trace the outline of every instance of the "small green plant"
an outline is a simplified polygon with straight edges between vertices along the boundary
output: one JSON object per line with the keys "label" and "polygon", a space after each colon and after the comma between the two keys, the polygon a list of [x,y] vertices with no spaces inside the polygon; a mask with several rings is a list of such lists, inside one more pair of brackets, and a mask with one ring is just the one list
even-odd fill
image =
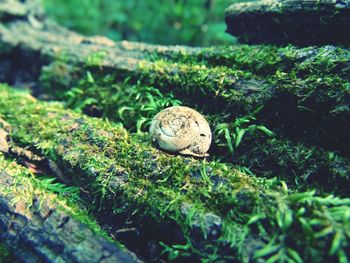
{"label": "small green plant", "polygon": [[5,244],[1,242],[0,243],[0,263],[12,262],[10,261],[14,260],[11,256],[11,252],[8,246]]}
{"label": "small green plant", "polygon": [[38,177],[36,181],[34,181],[37,185],[39,187],[42,189],[47,190],[54,193],[59,194],[65,195],[69,195],[71,199],[77,200],[81,201],[79,195],[80,190],[79,187],[73,186],[68,186],[62,183],[58,182],[57,178],[55,177]]}
{"label": "small green plant", "polygon": [[250,133],[262,132],[264,134],[268,136],[272,136],[273,132],[266,127],[262,125],[253,124],[251,123],[257,119],[253,116],[262,108],[259,108],[252,114],[239,118],[235,119],[232,123],[220,123],[215,127],[216,141],[217,145],[220,146],[227,147],[232,156],[241,143],[245,134]]}
{"label": "small green plant", "polygon": [[95,52],[89,55],[86,60],[86,65],[89,66],[101,66],[103,61],[107,55],[107,52],[102,50]]}
{"label": "small green plant", "polygon": [[86,111],[90,108],[94,108],[101,112],[102,116],[116,122],[121,122],[128,130],[139,133],[147,130],[153,117],[160,111],[167,107],[181,105],[181,101],[175,99],[172,93],[164,95],[156,88],[139,84],[141,83],[131,84],[127,78],[124,82],[118,83],[113,83],[113,77],[109,75],[101,77],[95,76],[88,70],[84,77],[73,87],[64,93],[64,97],[66,101],[66,106],[81,111]]}
{"label": "small green plant", "polygon": [[163,109],[167,107],[181,105],[181,101],[175,99],[172,94],[167,95],[163,95],[158,89],[151,87],[147,87],[141,86],[138,82],[137,86],[139,87],[134,91],[135,98],[134,96],[133,106],[126,105],[119,108],[118,113],[119,118],[125,122],[126,122],[127,118],[125,117],[131,114],[137,118],[136,125],[136,129],[137,133],[144,131],[148,128],[154,116]]}
{"label": "small green plant", "polygon": [[186,257],[191,256],[191,250],[190,252],[191,245],[189,244],[182,245],[178,244],[170,246],[162,242],[159,242],[159,243],[163,248],[162,255],[167,255],[168,260],[171,261],[172,261],[180,257]]}
{"label": "small green plant", "polygon": [[[270,222],[274,222],[271,226],[274,230],[273,232],[269,231],[267,227],[259,220],[266,220],[265,215],[256,216],[255,219],[248,222],[247,226],[257,224],[259,228],[263,230],[269,241],[262,248],[255,251],[253,256],[254,260],[263,259],[270,263],[278,262],[299,263],[304,262],[313,257],[314,251],[311,247],[303,247],[299,244],[290,242],[290,237],[299,238],[299,236],[303,238],[307,244],[312,244],[316,247],[328,244],[324,252],[328,256],[334,260],[345,263],[349,262],[348,255],[349,237],[350,239],[349,226],[350,209],[349,209],[350,199],[343,199],[330,195],[323,197],[315,195],[315,191],[303,192],[290,194],[285,197],[285,202],[279,206],[277,211],[274,216],[270,218]],[[323,262],[320,257],[317,262]],[[299,229],[296,234],[295,229]]]}

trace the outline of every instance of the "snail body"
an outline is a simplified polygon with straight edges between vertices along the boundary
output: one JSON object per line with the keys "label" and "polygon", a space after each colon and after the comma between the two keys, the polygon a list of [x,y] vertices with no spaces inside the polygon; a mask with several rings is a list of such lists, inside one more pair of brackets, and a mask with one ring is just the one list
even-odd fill
{"label": "snail body", "polygon": [[198,112],[188,107],[180,106],[173,106],[175,107],[170,107],[163,110],[156,115],[152,121],[150,128],[150,134],[152,139],[159,147],[159,148],[170,152],[201,157],[208,156],[207,152],[210,146],[212,137],[209,125],[205,118]]}

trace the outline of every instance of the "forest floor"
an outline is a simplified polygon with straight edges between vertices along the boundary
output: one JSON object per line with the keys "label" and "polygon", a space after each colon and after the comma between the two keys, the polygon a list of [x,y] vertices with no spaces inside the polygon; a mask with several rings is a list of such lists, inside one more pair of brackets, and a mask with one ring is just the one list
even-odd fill
{"label": "forest floor", "polygon": [[[104,37],[86,37],[68,30],[45,18],[40,8],[34,4],[16,2],[17,8],[0,5],[0,112],[0,262],[16,259],[33,262],[62,260],[70,262],[152,262],[348,262],[350,255],[350,201],[349,197],[350,165],[350,49],[339,45],[325,45],[308,47],[278,46],[268,44],[202,48],[152,45],[122,41],[116,43]],[[164,108],[178,105],[188,106],[205,115],[212,129],[213,139],[208,158],[196,158],[164,152],[152,144],[148,131],[152,118]]]}

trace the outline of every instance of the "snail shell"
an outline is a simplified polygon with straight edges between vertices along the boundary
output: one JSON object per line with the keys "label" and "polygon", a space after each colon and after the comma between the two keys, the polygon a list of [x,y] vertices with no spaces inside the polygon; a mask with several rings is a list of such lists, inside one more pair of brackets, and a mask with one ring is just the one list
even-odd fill
{"label": "snail shell", "polygon": [[175,107],[170,107],[163,110],[156,115],[152,121],[150,128],[150,134],[153,141],[162,149],[171,152],[200,157],[208,156],[207,152],[210,146],[212,137],[209,125],[205,118],[198,112],[190,108],[182,106],[173,106]]}

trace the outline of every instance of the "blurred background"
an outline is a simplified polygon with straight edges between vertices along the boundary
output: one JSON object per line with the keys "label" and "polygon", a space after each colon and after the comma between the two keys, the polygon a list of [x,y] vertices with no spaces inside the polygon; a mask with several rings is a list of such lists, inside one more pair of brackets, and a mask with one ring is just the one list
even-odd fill
{"label": "blurred background", "polygon": [[62,25],[78,32],[88,35],[104,35],[116,41],[123,40],[136,41],[166,45],[177,44],[193,46],[205,46],[231,44],[235,43],[235,39],[231,36],[225,33],[224,11],[231,4],[243,0],[129,0],[125,1],[111,0],[65,0],[61,1],[53,0],[42,0],[46,9],[48,15]]}

